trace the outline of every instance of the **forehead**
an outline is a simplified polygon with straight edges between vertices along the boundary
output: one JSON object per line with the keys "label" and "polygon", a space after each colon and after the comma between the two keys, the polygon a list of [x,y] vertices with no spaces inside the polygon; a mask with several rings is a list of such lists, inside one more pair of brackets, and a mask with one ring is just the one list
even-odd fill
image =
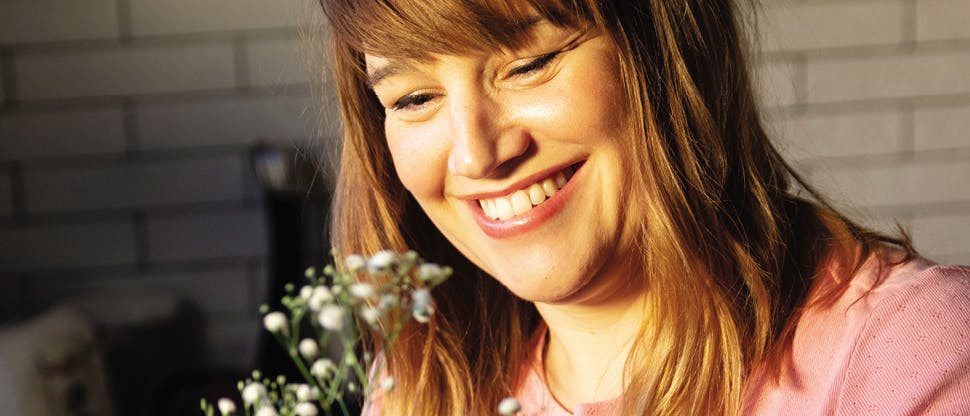
{"label": "forehead", "polygon": [[[389,57],[369,53],[365,53],[364,59],[369,85],[373,86],[389,76],[411,70],[423,65],[431,64],[439,54],[424,54],[419,56],[405,57],[395,54]],[[539,42],[543,39],[552,37],[562,32],[563,28],[554,25],[543,17],[535,16],[532,19],[525,20],[514,28],[514,33],[509,35],[516,38],[513,46],[497,45],[489,50],[475,52],[476,55],[484,55],[490,53],[508,53],[518,47],[527,47]]]}

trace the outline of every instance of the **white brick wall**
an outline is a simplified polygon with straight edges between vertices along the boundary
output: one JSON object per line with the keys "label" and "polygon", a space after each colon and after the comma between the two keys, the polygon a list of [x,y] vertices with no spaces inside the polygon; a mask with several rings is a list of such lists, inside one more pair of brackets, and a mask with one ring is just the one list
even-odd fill
{"label": "white brick wall", "polygon": [[5,272],[16,272],[46,270],[58,270],[62,272],[71,268],[133,264],[136,256],[134,228],[132,224],[118,221],[94,221],[89,223],[74,225],[29,225],[6,228],[0,234],[0,260]]}
{"label": "white brick wall", "polygon": [[309,136],[311,131],[311,121],[306,113],[313,106],[307,97],[266,96],[262,97],[230,97],[200,100],[185,100],[149,103],[137,107],[137,133],[140,149],[145,150],[184,148],[219,145],[245,144],[257,139],[286,140],[296,140]]}
{"label": "white brick wall", "polygon": [[919,0],[915,2],[916,12],[916,31],[918,40],[923,41],[946,39],[970,39],[970,14],[970,3],[965,0]]}
{"label": "white brick wall", "polygon": [[112,38],[118,36],[117,0],[13,0],[11,1],[0,1],[0,44],[36,42],[45,42],[105,38]]}
{"label": "white brick wall", "polygon": [[928,256],[942,261],[970,263],[970,222],[966,221],[970,208],[970,75],[970,2],[963,0],[871,0],[845,1],[831,0],[781,0],[765,2],[762,18],[762,83],[777,92],[761,94],[780,146],[812,180],[857,219],[885,231],[895,221],[910,227],[918,249]]}
{"label": "white brick wall", "polygon": [[12,215],[13,211],[12,192],[10,178],[9,174],[0,174],[0,218]]}
{"label": "white brick wall", "polygon": [[16,73],[18,99],[25,100],[50,99],[77,97],[132,95],[226,89],[234,87],[236,77],[233,51],[231,42],[223,40],[201,41],[203,42],[142,46],[119,46],[63,51],[40,51],[17,56],[14,62],[14,69]]}
{"label": "white brick wall", "polygon": [[[256,38],[247,40],[248,54],[248,64],[251,85],[271,87],[283,85],[304,83],[309,81],[308,74],[305,67],[300,63],[304,62],[299,50],[299,46],[295,38]],[[281,66],[278,62],[292,62],[297,64],[288,66]]]}
{"label": "white brick wall", "polygon": [[63,110],[23,112],[0,114],[0,159],[12,160],[106,154],[123,154],[126,147],[124,133],[122,109],[118,106],[106,106]]}
{"label": "white brick wall", "polygon": [[821,58],[810,60],[806,68],[807,86],[807,101],[812,102],[827,102],[850,101],[887,98],[902,98],[943,95],[970,94],[970,54],[966,50],[960,51],[917,50],[911,53],[878,53],[868,56],[844,56]]}
{"label": "white brick wall", "polygon": [[304,3],[300,1],[254,0],[130,0],[132,15],[133,32],[136,36],[149,35],[165,35],[185,33],[216,31],[235,31],[282,27],[290,27],[295,23],[300,22],[304,9]]}
{"label": "white brick wall", "polygon": [[914,146],[916,150],[953,149],[965,149],[970,148],[970,103],[955,106],[927,107],[916,109],[914,118],[915,126]]}
{"label": "white brick wall", "polygon": [[154,261],[196,260],[210,258],[258,257],[266,252],[266,230],[264,214],[260,208],[239,212],[192,215],[182,215],[173,217],[149,218],[147,228],[149,237],[149,260]]}
{"label": "white brick wall", "polygon": [[772,2],[765,5],[763,12],[765,14],[761,40],[762,47],[767,50],[831,48],[899,43],[905,38],[904,21],[905,1],[895,0],[865,0],[848,2],[836,0],[832,1]]}
{"label": "white brick wall", "polygon": [[26,192],[26,210],[31,213],[68,212],[127,208],[164,206],[238,200],[242,198],[242,177],[245,172],[242,158],[235,156],[229,156],[212,159],[197,159],[123,162],[90,166],[29,170],[24,172]]}

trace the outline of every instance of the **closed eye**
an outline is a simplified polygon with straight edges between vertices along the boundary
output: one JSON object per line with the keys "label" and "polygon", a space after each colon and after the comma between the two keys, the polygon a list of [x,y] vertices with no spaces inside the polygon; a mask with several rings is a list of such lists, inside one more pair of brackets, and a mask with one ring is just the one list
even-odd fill
{"label": "closed eye", "polygon": [[556,58],[562,51],[556,51],[536,58],[523,65],[516,67],[509,71],[507,77],[511,77],[525,75],[535,72],[544,68]]}
{"label": "closed eye", "polygon": [[414,94],[410,94],[401,98],[392,105],[393,110],[411,110],[416,109],[436,98],[434,94],[426,93],[416,93]]}

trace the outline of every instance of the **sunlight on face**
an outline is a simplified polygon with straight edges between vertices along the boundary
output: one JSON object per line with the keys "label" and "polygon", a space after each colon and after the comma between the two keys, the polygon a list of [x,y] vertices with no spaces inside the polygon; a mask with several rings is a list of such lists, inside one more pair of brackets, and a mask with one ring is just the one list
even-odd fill
{"label": "sunlight on face", "polygon": [[617,259],[629,253],[631,242],[623,213],[629,193],[624,154],[625,133],[624,118],[626,100],[621,85],[615,48],[608,37],[538,21],[532,28],[532,40],[518,49],[470,55],[433,55],[432,60],[401,60],[366,55],[368,75],[374,91],[386,110],[385,134],[398,176],[437,227],[462,253],[521,297],[531,301],[554,302],[592,301],[597,296],[595,288],[623,280]]}

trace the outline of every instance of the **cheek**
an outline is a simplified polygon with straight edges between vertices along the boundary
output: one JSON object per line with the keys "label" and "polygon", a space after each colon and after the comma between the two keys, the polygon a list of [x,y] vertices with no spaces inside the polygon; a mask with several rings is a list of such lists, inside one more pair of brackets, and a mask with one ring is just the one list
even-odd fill
{"label": "cheek", "polygon": [[385,128],[385,135],[398,177],[406,189],[419,199],[442,195],[445,175],[447,171],[447,150],[441,140],[436,140],[434,132],[427,129],[419,129],[393,125],[389,123]]}

